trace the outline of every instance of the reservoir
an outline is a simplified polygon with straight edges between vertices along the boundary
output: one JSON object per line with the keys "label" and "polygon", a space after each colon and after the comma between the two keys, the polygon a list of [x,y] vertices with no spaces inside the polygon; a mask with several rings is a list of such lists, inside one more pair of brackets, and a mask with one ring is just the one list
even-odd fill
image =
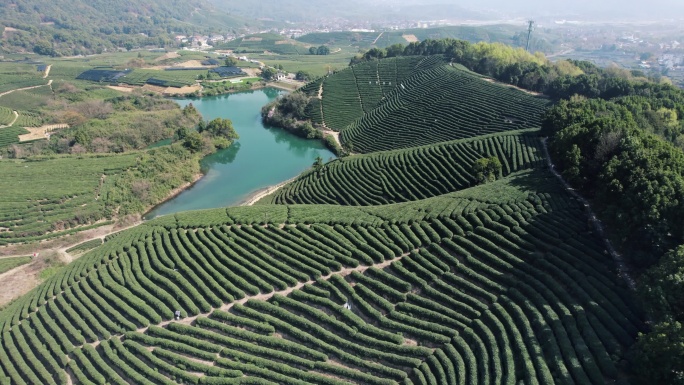
{"label": "reservoir", "polygon": [[202,162],[202,170],[205,175],[197,183],[174,198],[158,206],[146,215],[144,219],[151,219],[157,216],[190,210],[216,208],[240,204],[257,192],[295,177],[312,166],[316,158],[320,156],[326,162],[335,155],[318,140],[309,140],[300,138],[280,129],[267,127],[262,123],[260,114],[261,108],[284,92],[272,88],[198,99],[186,99],[176,100],[181,107],[192,103],[207,122],[219,117],[231,119],[240,138],[228,148],[217,152],[204,158]]}

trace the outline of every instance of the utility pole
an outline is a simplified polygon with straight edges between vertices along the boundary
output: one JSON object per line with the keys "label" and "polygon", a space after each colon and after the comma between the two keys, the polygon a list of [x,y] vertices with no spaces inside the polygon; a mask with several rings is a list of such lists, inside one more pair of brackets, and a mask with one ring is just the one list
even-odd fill
{"label": "utility pole", "polygon": [[526,51],[530,52],[529,51],[529,48],[531,35],[533,31],[534,27],[535,21],[531,20],[529,21],[528,22],[529,26],[528,29],[528,33],[526,47]]}

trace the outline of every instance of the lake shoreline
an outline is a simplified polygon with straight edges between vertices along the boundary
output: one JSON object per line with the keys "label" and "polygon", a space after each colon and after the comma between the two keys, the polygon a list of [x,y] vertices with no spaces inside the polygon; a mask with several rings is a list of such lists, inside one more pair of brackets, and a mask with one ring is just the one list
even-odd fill
{"label": "lake shoreline", "polygon": [[227,90],[223,92],[217,93],[213,95],[200,95],[186,94],[166,95],[162,95],[165,97],[173,100],[182,99],[200,99],[206,97],[210,97],[243,93],[243,92],[247,92],[261,90],[271,88],[289,92],[293,92],[300,88],[288,83],[279,83],[271,82],[264,84],[254,84],[251,88],[247,89],[241,89]]}
{"label": "lake shoreline", "polygon": [[231,119],[241,138],[229,147],[209,155],[202,160],[202,171],[207,177],[193,189],[191,184],[180,187],[183,191],[176,190],[160,203],[144,213],[145,220],[175,212],[223,207],[253,205],[259,200],[280,188],[309,169],[316,158],[334,158],[335,154],[319,141],[302,138],[284,130],[273,128],[263,122],[261,115],[262,107],[285,92],[270,86],[263,90],[241,92],[232,95],[174,100],[182,107],[191,103],[207,120],[219,117]]}
{"label": "lake shoreline", "polygon": [[165,203],[173,199],[185,191],[193,186],[201,180],[205,175],[204,173],[198,173],[193,176],[193,180],[182,185],[172,190],[164,199],[152,206],[147,209],[141,216],[142,222],[146,221],[145,217],[159,207]]}
{"label": "lake shoreline", "polygon": [[260,200],[265,197],[274,193],[286,185],[297,179],[302,174],[300,174],[283,182],[260,189],[251,194],[246,200],[237,204],[236,206],[252,206]]}

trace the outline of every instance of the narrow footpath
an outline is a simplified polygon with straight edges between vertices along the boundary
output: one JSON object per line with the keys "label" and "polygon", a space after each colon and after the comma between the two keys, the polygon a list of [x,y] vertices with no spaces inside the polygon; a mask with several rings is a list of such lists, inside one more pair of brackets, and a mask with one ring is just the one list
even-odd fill
{"label": "narrow footpath", "polygon": [[47,86],[51,86],[52,84],[52,79],[50,79],[47,84],[40,85],[10,90],[2,93],[0,93],[0,97],[4,96],[17,91],[21,91],[33,89],[42,87]]}
{"label": "narrow footpath", "polygon": [[567,181],[557,172],[549,154],[547,143],[548,138],[542,138],[542,145],[549,169],[561,182],[567,191],[584,205],[587,214],[592,224],[605,243],[606,248],[617,265],[619,275],[624,279],[631,290],[636,292],[636,281],[634,280],[630,269],[625,262],[624,257],[617,252],[610,241],[606,236],[604,226],[598,218],[587,200],[571,187]]}
{"label": "narrow footpath", "polygon": [[[276,295],[287,296],[292,292],[300,289],[306,285],[313,285],[317,281],[312,280],[305,282],[299,282],[295,285],[286,289],[279,291],[275,291],[268,293],[260,293],[256,295],[248,295],[241,299],[225,304],[218,308],[211,308],[210,312],[203,313],[193,316],[186,317],[179,320],[167,320],[153,326],[164,327],[171,323],[179,323],[188,325],[192,325],[195,320],[200,317],[207,317],[215,310],[229,311],[235,304],[244,304],[250,300],[256,300],[265,301]],[[392,259],[386,260],[381,263],[370,265],[360,265],[356,267],[348,267],[321,277],[320,279],[326,280],[330,279],[333,275],[338,275],[344,277],[355,271],[361,273],[372,267],[379,269],[383,269],[394,262],[399,261],[410,254],[410,252],[398,256]],[[135,330],[139,333],[145,333],[149,327],[145,327]],[[100,340],[88,344],[95,347],[100,344]],[[122,334],[113,335],[111,337],[121,337]],[[411,252],[418,252],[417,248]]]}

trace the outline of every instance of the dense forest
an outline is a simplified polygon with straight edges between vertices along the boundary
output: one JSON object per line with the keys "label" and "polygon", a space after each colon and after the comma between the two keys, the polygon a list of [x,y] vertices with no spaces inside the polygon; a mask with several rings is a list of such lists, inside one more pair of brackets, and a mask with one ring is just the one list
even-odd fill
{"label": "dense forest", "polygon": [[592,200],[609,227],[609,232],[628,258],[637,273],[638,293],[653,319],[652,332],[642,336],[633,351],[635,370],[642,378],[644,384],[682,384],[683,380],[681,370],[684,366],[684,331],[680,325],[684,320],[684,288],[682,284],[684,269],[684,227],[681,219],[684,212],[684,154],[682,150],[682,139],[681,102],[682,92],[666,86],[628,82],[629,86],[621,95],[609,100],[574,95],[570,100],[563,100],[546,113],[543,130],[551,139],[551,154],[566,178],[586,196]]}
{"label": "dense forest", "polygon": [[60,0],[48,2],[41,2],[33,0],[11,0],[0,8],[0,28],[3,32],[3,38],[0,42],[0,51],[13,52],[19,50],[52,56],[59,55],[73,55],[99,53],[117,48],[131,48],[141,46],[166,47],[174,44],[173,36],[179,34],[208,33],[233,28],[238,30],[247,26],[245,21],[216,10],[203,0],[183,1],[136,0],[108,1],[74,1]]}

